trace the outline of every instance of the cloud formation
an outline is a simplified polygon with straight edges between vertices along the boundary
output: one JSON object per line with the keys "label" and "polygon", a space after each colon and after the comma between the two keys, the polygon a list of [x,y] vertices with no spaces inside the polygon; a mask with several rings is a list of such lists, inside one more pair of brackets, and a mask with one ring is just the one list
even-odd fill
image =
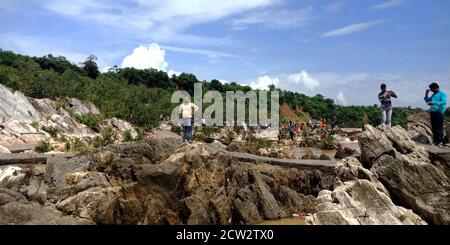
{"label": "cloud formation", "polygon": [[177,52],[191,54],[208,56],[208,57],[213,59],[218,58],[226,57],[227,58],[237,58],[240,56],[222,52],[216,51],[203,49],[183,48],[182,47],[166,46],[164,45],[160,47],[162,48],[170,51]]}
{"label": "cloud formation", "polygon": [[310,76],[306,71],[302,70],[301,72],[294,74],[289,75],[287,78],[287,82],[290,83],[298,84],[302,85],[308,90],[313,90],[320,85],[320,82],[316,79]]}
{"label": "cloud formation", "polygon": [[392,8],[401,5],[405,3],[405,0],[388,0],[383,3],[371,6],[370,8],[376,10],[382,10]]}
{"label": "cloud formation", "polygon": [[240,18],[235,19],[231,24],[234,30],[240,30],[245,29],[249,26],[256,25],[262,25],[270,28],[279,29],[284,29],[302,26],[307,25],[313,17],[313,7],[307,7],[295,10],[276,10],[258,11],[252,12]]}
{"label": "cloud formation", "polygon": [[322,35],[322,37],[333,37],[346,35],[362,31],[379,24],[382,22],[378,20],[379,21],[375,21],[367,22],[353,24],[340,28],[327,32]]}
{"label": "cloud formation", "polygon": [[61,0],[48,0],[43,3],[45,8],[55,13],[59,14],[82,21],[91,21],[116,28],[129,29],[136,31],[149,31],[154,38],[159,37],[163,38],[172,35],[185,29],[193,25],[205,23],[218,20],[229,16],[262,7],[264,7],[278,3],[278,0],[248,0],[244,1],[238,0],[186,0],[182,1],[176,0],[166,0],[162,1],[154,0],[147,1],[139,0],[118,1],[100,0],[95,1],[87,0],[73,0],[69,1]]}
{"label": "cloud formation", "polygon": [[161,49],[159,45],[154,42],[147,47],[141,45],[134,49],[132,53],[124,58],[121,66],[124,68],[127,67],[132,67],[138,69],[145,69],[152,68],[160,70],[166,71],[169,64],[165,59],[166,51]]}
{"label": "cloud formation", "polygon": [[269,85],[273,85],[278,86],[280,81],[279,78],[272,78],[266,75],[264,76],[259,77],[257,81],[251,83],[250,85],[253,89],[268,90]]}

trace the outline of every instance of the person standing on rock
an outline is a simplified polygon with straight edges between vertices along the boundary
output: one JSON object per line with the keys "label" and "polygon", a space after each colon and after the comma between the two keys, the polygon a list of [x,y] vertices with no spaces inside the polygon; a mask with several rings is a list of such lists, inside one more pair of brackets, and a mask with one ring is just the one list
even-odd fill
{"label": "person standing on rock", "polygon": [[193,119],[194,113],[198,111],[199,108],[193,103],[191,103],[190,97],[187,96],[183,98],[183,102],[180,106],[179,111],[181,113],[182,117],[181,125],[182,129],[182,140],[183,144],[185,142],[187,137],[188,137],[188,142],[192,144],[192,129]]}
{"label": "person standing on rock", "polygon": [[381,84],[381,91],[378,95],[378,98],[381,104],[381,111],[382,117],[381,124],[384,125],[391,127],[392,109],[392,103],[391,98],[398,98],[394,91],[388,91],[387,88],[386,84]]}
{"label": "person standing on rock", "polygon": [[[429,110],[433,135],[434,140],[434,144],[438,146],[443,146],[443,132],[444,114],[446,110],[447,94],[442,90],[440,90],[438,83],[433,83],[429,85],[429,89],[425,91],[425,96],[424,101],[430,106]],[[430,98],[429,95],[430,90],[433,93]]]}

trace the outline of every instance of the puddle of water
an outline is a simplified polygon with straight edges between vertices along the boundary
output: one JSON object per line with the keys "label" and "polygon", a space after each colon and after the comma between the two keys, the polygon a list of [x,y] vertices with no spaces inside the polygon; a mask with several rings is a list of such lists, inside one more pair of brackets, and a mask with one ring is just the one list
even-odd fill
{"label": "puddle of water", "polygon": [[[334,157],[336,153],[336,150],[323,150],[319,148],[309,147],[301,147],[294,145],[293,148],[294,153],[296,157],[296,158],[301,159],[309,149],[310,150],[312,151],[314,155],[319,156],[323,154],[329,157],[333,160],[337,160]],[[359,152],[360,152],[360,149],[357,143],[351,142],[344,142],[340,144],[344,147],[347,147],[351,149],[353,149]]]}
{"label": "puddle of water", "polygon": [[299,217],[293,217],[291,218],[287,218],[275,220],[267,220],[260,223],[257,225],[305,225],[305,220]]}

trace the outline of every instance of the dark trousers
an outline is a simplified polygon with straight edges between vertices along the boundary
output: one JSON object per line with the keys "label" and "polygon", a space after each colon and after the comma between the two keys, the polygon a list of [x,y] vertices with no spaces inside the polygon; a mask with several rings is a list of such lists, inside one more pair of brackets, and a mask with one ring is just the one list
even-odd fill
{"label": "dark trousers", "polygon": [[431,123],[434,141],[435,144],[442,143],[443,141],[443,129],[444,115],[440,112],[430,112]]}

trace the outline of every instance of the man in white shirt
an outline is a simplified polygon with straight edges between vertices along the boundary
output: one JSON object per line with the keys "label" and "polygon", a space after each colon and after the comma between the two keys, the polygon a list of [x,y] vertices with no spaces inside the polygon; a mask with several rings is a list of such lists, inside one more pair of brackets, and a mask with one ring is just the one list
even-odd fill
{"label": "man in white shirt", "polygon": [[184,143],[186,140],[186,136],[188,136],[188,142],[192,144],[192,119],[194,115],[194,113],[198,111],[199,108],[194,104],[190,102],[190,97],[185,97],[183,98],[183,102],[180,106],[179,111],[181,113],[182,117],[181,125],[182,129],[182,142]]}

